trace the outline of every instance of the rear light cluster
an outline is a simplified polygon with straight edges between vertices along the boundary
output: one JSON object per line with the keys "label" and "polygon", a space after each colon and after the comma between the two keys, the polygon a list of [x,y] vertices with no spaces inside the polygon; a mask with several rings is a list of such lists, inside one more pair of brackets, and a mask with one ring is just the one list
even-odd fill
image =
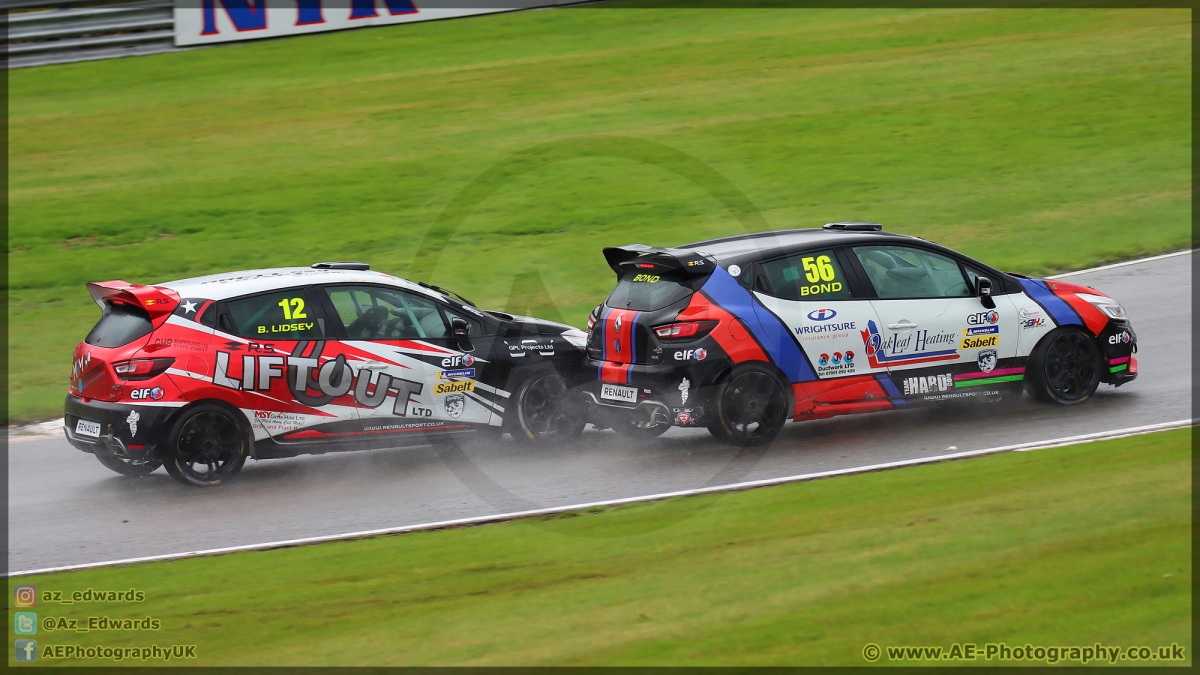
{"label": "rear light cluster", "polygon": [[592,330],[599,319],[601,312],[602,305],[597,305],[590,313],[587,320],[587,329],[589,333]]}
{"label": "rear light cluster", "polygon": [[175,358],[156,358],[152,359],[137,359],[119,362],[113,364],[113,369],[122,380],[145,380],[161,374],[173,364]]}
{"label": "rear light cluster", "polygon": [[659,339],[668,340],[697,339],[706,336],[719,322],[711,321],[680,322],[658,326],[653,328],[654,333]]}

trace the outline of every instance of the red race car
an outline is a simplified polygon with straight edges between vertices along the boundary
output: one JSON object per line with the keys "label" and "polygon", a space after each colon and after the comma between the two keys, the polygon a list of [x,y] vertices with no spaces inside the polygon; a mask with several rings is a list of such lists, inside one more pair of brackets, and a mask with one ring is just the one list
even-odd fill
{"label": "red race car", "polygon": [[125,475],[146,475],[162,464],[173,477],[187,485],[215,485],[237,473],[246,460],[429,443],[449,435],[488,429],[509,431],[515,439],[532,443],[552,442],[573,436],[584,427],[577,396],[567,394],[585,381],[582,365],[586,334],[565,324],[477,309],[471,302],[442,289],[371,271],[365,263],[318,263],[309,268],[282,268],[229,273],[146,286],[119,281],[87,284],[104,315],[76,349],[65,410],[65,434],[74,447],[95,455],[106,467]]}

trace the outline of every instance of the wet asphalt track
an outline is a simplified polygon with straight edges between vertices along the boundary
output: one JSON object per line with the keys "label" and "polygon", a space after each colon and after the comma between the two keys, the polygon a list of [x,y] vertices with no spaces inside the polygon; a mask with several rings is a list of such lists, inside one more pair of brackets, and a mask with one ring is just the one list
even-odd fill
{"label": "wet asphalt track", "polygon": [[528,449],[507,439],[466,443],[460,451],[427,448],[333,454],[284,460],[250,461],[232,484],[212,489],[193,489],[178,484],[161,470],[143,479],[121,478],[59,438],[15,441],[9,444],[9,570],[16,571],[325,535],[604,500],[852,467],[1191,418],[1191,256],[1184,255],[1070,277],[1069,281],[1090,285],[1114,295],[1127,309],[1139,338],[1139,379],[1118,389],[1103,384],[1095,399],[1081,407],[1053,408],[1024,399],[1012,405],[968,408],[949,413],[910,410],[787,425],[775,443],[761,452],[742,453],[714,442],[705,430],[673,430],[654,441],[635,443],[608,432],[586,431],[579,442],[566,449]]}

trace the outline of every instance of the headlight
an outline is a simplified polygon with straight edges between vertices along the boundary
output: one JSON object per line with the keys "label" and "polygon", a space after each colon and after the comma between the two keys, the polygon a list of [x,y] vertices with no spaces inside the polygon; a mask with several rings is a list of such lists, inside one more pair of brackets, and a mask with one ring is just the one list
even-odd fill
{"label": "headlight", "polygon": [[1101,311],[1111,319],[1126,320],[1127,318],[1126,312],[1122,305],[1108,297],[1084,293],[1076,293],[1077,296],[1091,304]]}
{"label": "headlight", "polygon": [[573,329],[562,332],[562,337],[574,346],[582,350],[586,348],[588,334],[582,331],[576,329]]}

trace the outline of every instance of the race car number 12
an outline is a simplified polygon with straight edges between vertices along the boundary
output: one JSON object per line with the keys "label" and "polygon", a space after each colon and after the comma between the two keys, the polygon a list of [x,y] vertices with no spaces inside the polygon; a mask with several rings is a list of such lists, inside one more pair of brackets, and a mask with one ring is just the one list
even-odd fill
{"label": "race car number 12", "polygon": [[815,258],[811,256],[803,258],[801,262],[806,273],[807,280],[811,283],[815,283],[819,281],[825,281],[827,282],[835,280],[835,273],[829,256],[823,255]]}
{"label": "race car number 12", "polygon": [[302,319],[307,318],[304,308],[305,304],[303,298],[294,298],[281,300],[278,304],[283,310],[285,320]]}

